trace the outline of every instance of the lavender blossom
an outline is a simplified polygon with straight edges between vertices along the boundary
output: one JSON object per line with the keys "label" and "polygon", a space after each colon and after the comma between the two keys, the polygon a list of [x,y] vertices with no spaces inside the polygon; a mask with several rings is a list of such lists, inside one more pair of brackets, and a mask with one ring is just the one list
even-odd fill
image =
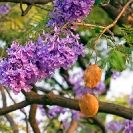
{"label": "lavender blossom", "polygon": [[5,15],[8,13],[11,7],[8,5],[8,3],[7,3],[4,5],[0,6],[0,14]]}
{"label": "lavender blossom", "polygon": [[113,122],[108,123],[107,128],[108,129],[114,132],[119,132],[121,129],[121,124],[117,121]]}
{"label": "lavender blossom", "polygon": [[52,108],[50,110],[49,108],[48,115],[51,119],[54,117],[55,117],[61,113],[64,114],[66,111],[67,110],[59,106],[56,106]]}
{"label": "lavender blossom", "polygon": [[54,30],[54,35],[46,34],[45,33],[43,34],[45,38],[46,48],[46,52],[48,56],[47,57],[47,61],[49,65],[48,67],[51,68],[51,67],[55,69],[55,68],[59,68],[58,69],[62,67],[65,69],[67,69],[74,64],[78,57],[78,55],[80,55],[84,56],[85,53],[83,51],[84,48],[82,44],[79,44],[78,39],[79,41],[79,36],[78,34],[74,35],[70,30],[66,30],[60,31],[60,28],[55,27]]}
{"label": "lavender blossom", "polygon": [[46,115],[46,112],[43,106],[44,105],[38,104],[38,108],[39,108],[42,114],[42,116]]}
{"label": "lavender blossom", "polygon": [[101,94],[105,91],[106,87],[103,81],[100,81],[94,89],[94,91],[98,93],[99,94]]}
{"label": "lavender blossom", "polygon": [[115,79],[121,76],[121,73],[115,70],[114,69],[112,76],[113,79]]}
{"label": "lavender blossom", "polygon": [[47,70],[45,61],[43,59],[42,61],[45,50],[44,47],[41,45],[36,45],[32,42],[29,42],[25,45],[27,46],[20,46],[16,44],[18,43],[13,42],[11,46],[12,47],[7,50],[8,56],[8,58],[3,58],[3,60],[0,65],[0,83],[4,86],[11,88],[15,94],[18,94],[21,90],[22,89],[26,91],[27,92],[29,92],[31,89],[32,88],[30,84],[35,83],[39,78],[40,80],[49,76],[49,70]]}
{"label": "lavender blossom", "polygon": [[124,129],[124,133],[133,133],[133,120],[126,120]]}
{"label": "lavender blossom", "polygon": [[41,120],[36,120],[36,122],[38,125],[44,121]]}
{"label": "lavender blossom", "polygon": [[72,110],[74,111],[72,111],[73,115],[73,119],[75,120],[79,120],[80,119],[79,112],[79,111]]}
{"label": "lavender blossom", "polygon": [[63,120],[63,125],[67,130],[69,128],[70,124],[69,120],[67,119],[69,118],[67,118]]}
{"label": "lavender blossom", "polygon": [[[32,87],[31,86],[30,84],[33,84],[37,82],[37,80],[41,80],[46,78],[50,78],[56,69],[60,69],[62,67],[65,69],[67,69],[74,64],[80,54],[84,57],[84,54],[83,49],[84,49],[83,45],[78,42],[79,37],[78,35],[74,35],[71,31],[67,30],[62,33],[59,29],[55,27],[54,31],[54,35],[48,34],[43,33],[43,40],[41,36],[40,35],[37,42],[31,42],[33,41],[28,42],[25,46],[20,46],[15,42],[13,42],[11,46],[12,47],[7,50],[8,56],[8,58],[3,58],[3,60],[0,65],[0,83],[4,86],[11,88],[15,94],[18,94],[21,90],[22,89],[26,91],[26,92],[30,91]],[[59,37],[62,35],[64,37]]]}
{"label": "lavender blossom", "polygon": [[54,4],[54,9],[52,13],[50,14],[51,18],[50,21],[49,21],[47,26],[54,27],[55,25],[62,26],[67,23],[70,22],[78,21],[79,22],[81,21],[89,14],[94,3],[94,0],[62,0],[64,1],[60,0],[56,0]]}

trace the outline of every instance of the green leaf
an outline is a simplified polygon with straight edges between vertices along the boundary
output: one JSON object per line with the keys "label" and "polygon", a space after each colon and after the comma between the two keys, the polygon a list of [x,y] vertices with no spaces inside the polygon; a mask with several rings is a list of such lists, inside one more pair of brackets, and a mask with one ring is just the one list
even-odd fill
{"label": "green leaf", "polygon": [[97,27],[94,28],[95,33],[100,33],[101,32],[101,28]]}
{"label": "green leaf", "polygon": [[112,69],[114,69],[118,71],[119,72],[123,71],[126,67],[126,58],[124,54],[119,51],[115,50],[112,50],[111,53],[109,60],[112,67]]}
{"label": "green leaf", "polygon": [[123,45],[118,45],[120,46],[116,46],[117,50],[125,54],[131,55],[130,54],[132,53],[133,49],[133,47],[127,47]]}
{"label": "green leaf", "polygon": [[109,3],[109,0],[95,0],[95,4],[97,4],[97,5],[101,3],[101,2],[104,3]]}
{"label": "green leaf", "polygon": [[107,58],[104,58],[102,59],[97,62],[99,67],[102,69],[104,69],[106,67],[107,63]]}
{"label": "green leaf", "polygon": [[95,3],[96,4],[98,5],[99,4],[105,0],[96,0]]}

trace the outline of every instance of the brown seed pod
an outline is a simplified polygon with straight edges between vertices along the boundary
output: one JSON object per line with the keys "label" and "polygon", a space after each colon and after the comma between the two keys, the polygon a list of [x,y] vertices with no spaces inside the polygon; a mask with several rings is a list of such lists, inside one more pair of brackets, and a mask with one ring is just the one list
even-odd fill
{"label": "brown seed pod", "polygon": [[88,117],[92,117],[95,116],[98,111],[99,105],[99,103],[95,96],[92,95],[88,93],[84,95],[83,95],[80,101],[79,102],[79,106],[82,113]]}
{"label": "brown seed pod", "polygon": [[100,68],[95,64],[92,65],[87,67],[87,68],[84,72],[84,80],[86,87],[90,88],[94,88],[100,80],[101,78],[102,72]]}

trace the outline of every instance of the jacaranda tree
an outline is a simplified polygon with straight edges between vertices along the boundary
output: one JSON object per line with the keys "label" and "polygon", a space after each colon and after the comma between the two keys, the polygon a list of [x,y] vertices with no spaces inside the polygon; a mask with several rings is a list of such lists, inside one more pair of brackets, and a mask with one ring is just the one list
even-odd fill
{"label": "jacaranda tree", "polygon": [[[0,96],[1,100],[0,109],[0,131],[3,133],[41,133],[45,132],[50,133],[112,133],[133,133],[133,112],[132,108],[133,104],[133,94],[129,95],[124,95],[120,97],[115,97],[115,100],[105,98],[110,90],[111,81],[121,76],[123,71],[128,70],[132,71],[133,67],[132,50],[133,52],[133,0],[49,0],[0,0],[0,74]],[[107,118],[108,114],[111,114],[112,121],[107,122]],[[125,80],[125,84],[129,84]]]}

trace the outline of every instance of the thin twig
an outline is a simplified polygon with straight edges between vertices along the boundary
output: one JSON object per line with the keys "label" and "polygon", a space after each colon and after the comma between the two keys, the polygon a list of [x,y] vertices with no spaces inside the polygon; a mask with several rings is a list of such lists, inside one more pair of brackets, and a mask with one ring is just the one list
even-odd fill
{"label": "thin twig", "polygon": [[37,4],[34,4],[34,6],[47,11],[51,12],[53,10],[50,9]]}
{"label": "thin twig", "polygon": [[106,27],[102,26],[91,24],[81,23],[75,22],[71,24],[74,24],[72,25],[84,26],[93,28],[97,27],[103,29]]}
{"label": "thin twig", "polygon": [[0,58],[1,56],[2,58],[5,50],[5,47],[4,47],[1,52]]}
{"label": "thin twig", "polygon": [[22,16],[24,16],[29,12],[33,5],[27,5],[27,7],[25,11],[23,12]]}
{"label": "thin twig", "polygon": [[24,11],[22,5],[22,0],[20,0],[20,8],[23,15]]}
{"label": "thin twig", "polygon": [[[10,124],[13,128],[14,133],[18,133],[18,127],[16,123],[15,123],[13,119],[9,114],[5,114],[6,119],[8,120]],[[0,87],[2,98],[3,104],[3,108],[6,108],[7,106],[7,102],[6,104],[7,99],[6,101],[6,95],[4,89],[4,88],[1,84]]]}
{"label": "thin twig", "polygon": [[99,41],[99,40],[105,32],[115,25],[125,11],[128,6],[133,2],[133,0],[129,0],[125,5],[119,14],[115,19],[113,22],[114,23],[109,24],[111,25],[106,26],[102,32],[97,38],[95,42],[93,50],[91,56],[95,50],[96,52],[96,47]]}
{"label": "thin twig", "polygon": [[22,5],[22,3],[23,5],[22,0],[20,0],[20,8],[22,12],[21,16],[25,16],[30,10],[34,4],[33,0],[29,0],[29,4],[27,4],[27,7],[24,11]]}
{"label": "thin twig", "polygon": [[113,23],[105,27],[101,34],[99,35],[95,43],[94,48],[95,49],[98,42],[102,35],[109,29],[115,25],[124,12],[129,5],[130,4],[133,2],[133,0],[129,0],[125,5],[119,14],[113,22]]}
{"label": "thin twig", "polygon": [[53,120],[57,119],[57,117],[53,117],[55,118],[50,119],[50,121],[45,127],[43,131],[43,133],[53,124]]}
{"label": "thin twig", "polygon": [[[26,113],[26,112],[21,109],[19,110],[25,115],[26,127],[26,132],[29,133],[28,122],[28,117]],[[12,97],[8,89],[9,88],[5,88],[10,98],[14,103],[15,104],[17,104],[13,98]]]}
{"label": "thin twig", "polygon": [[[29,117],[29,121],[32,128],[34,132],[35,133],[40,133],[40,130],[37,123],[36,119],[37,105],[38,104],[32,104],[30,107]],[[36,94],[37,94],[37,90],[35,86],[34,85],[32,91]]]}

